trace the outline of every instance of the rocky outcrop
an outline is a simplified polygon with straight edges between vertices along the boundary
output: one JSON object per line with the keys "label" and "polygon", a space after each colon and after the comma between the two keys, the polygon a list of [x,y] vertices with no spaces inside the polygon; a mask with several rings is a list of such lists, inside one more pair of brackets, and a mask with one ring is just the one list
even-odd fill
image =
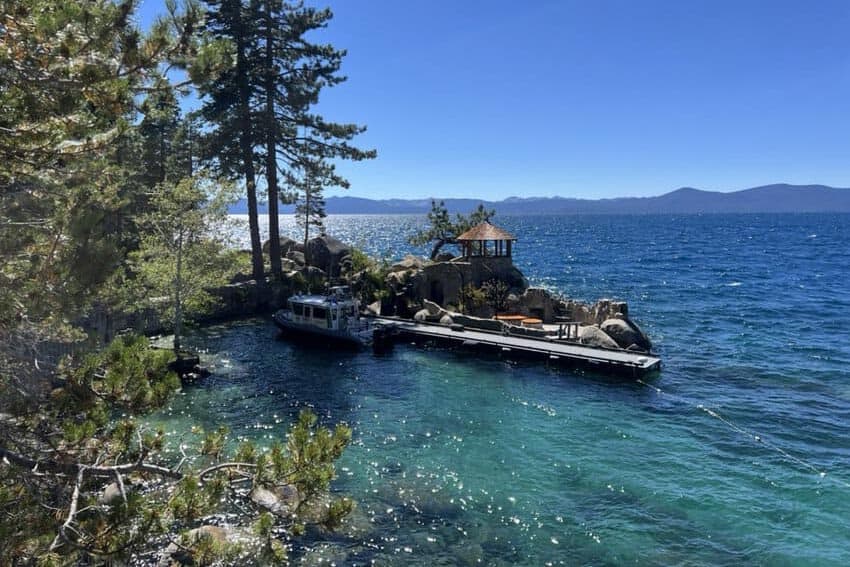
{"label": "rocky outcrop", "polygon": [[351,247],[339,240],[329,235],[322,235],[311,239],[307,243],[305,255],[311,265],[319,268],[326,272],[330,277],[339,277],[344,258],[351,255]]}
{"label": "rocky outcrop", "polygon": [[[280,249],[280,256],[285,257],[287,253],[294,249],[298,244],[295,240],[285,236],[279,237]],[[263,253],[268,256],[270,247],[270,240],[266,240],[262,246]]]}
{"label": "rocky outcrop", "polygon": [[394,264],[390,268],[390,272],[394,272],[417,271],[423,269],[425,265],[425,262],[422,258],[409,254],[400,261]]}
{"label": "rocky outcrop", "polygon": [[423,308],[414,314],[414,320],[424,322],[441,322],[444,317],[449,315],[449,313],[439,305],[429,300],[423,300]]}
{"label": "rocky outcrop", "polygon": [[606,320],[619,316],[628,317],[628,306],[626,302],[616,301],[609,299],[600,299],[596,303],[589,305],[573,300],[563,300],[560,309],[566,318],[570,320],[582,323],[588,325],[600,325]]}
{"label": "rocky outcrop", "polygon": [[425,310],[427,310],[428,314],[433,316],[442,315],[443,309],[440,305],[426,299],[423,302],[423,306]]}
{"label": "rocky outcrop", "polygon": [[545,322],[550,322],[554,320],[558,304],[558,300],[549,292],[543,288],[535,287],[530,287],[518,299],[517,310],[521,313],[528,316],[538,318]]}
{"label": "rocky outcrop", "polygon": [[597,326],[592,325],[580,328],[579,339],[580,343],[589,346],[614,349],[618,349],[619,347],[615,341]]}
{"label": "rocky outcrop", "polygon": [[638,350],[648,352],[651,350],[651,343],[647,336],[633,322],[626,318],[614,318],[605,320],[599,328],[615,341],[619,347],[631,350]]}
{"label": "rocky outcrop", "polygon": [[[443,305],[460,305],[462,288],[469,285],[479,288],[487,281],[497,279],[505,282],[511,290],[519,293],[527,288],[527,283],[523,275],[512,263],[511,259],[506,257],[491,257],[487,258],[454,258],[449,261],[424,262],[421,268],[417,268],[413,259],[407,259],[393,266],[392,272],[405,274],[404,292],[415,301],[427,299]],[[400,276],[395,276],[397,282]]]}
{"label": "rocky outcrop", "polygon": [[302,266],[306,265],[306,261],[304,253],[301,251],[292,250],[286,253],[285,258],[290,261],[294,264],[298,266]]}

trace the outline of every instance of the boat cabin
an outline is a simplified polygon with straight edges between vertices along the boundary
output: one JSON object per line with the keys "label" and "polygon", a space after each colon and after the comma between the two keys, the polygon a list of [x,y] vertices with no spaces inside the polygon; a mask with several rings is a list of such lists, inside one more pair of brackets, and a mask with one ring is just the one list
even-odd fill
{"label": "boat cabin", "polygon": [[359,318],[358,303],[351,295],[347,286],[338,286],[331,289],[328,295],[299,295],[291,297],[288,301],[291,322],[297,325],[315,327],[328,330],[345,330]]}

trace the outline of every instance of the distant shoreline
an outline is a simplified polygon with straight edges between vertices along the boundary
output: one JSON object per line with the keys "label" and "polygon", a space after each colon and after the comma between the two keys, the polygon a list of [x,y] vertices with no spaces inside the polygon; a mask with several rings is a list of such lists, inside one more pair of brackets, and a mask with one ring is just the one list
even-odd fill
{"label": "distant shoreline", "polygon": [[[596,200],[561,197],[513,197],[498,201],[474,199],[442,199],[449,211],[466,213],[483,203],[485,207],[495,209],[501,215],[542,215],[633,214],[641,215],[658,214],[812,213],[850,213],[850,189],[816,185],[798,185],[776,184],[726,193],[683,188],[655,197],[628,197]],[[384,199],[380,200],[344,196],[326,198],[327,214],[422,215],[430,211],[432,199]],[[247,203],[241,199],[227,210],[232,214],[247,214]],[[282,205],[280,214],[293,214],[293,205]],[[260,205],[260,214],[267,214],[267,206]]]}

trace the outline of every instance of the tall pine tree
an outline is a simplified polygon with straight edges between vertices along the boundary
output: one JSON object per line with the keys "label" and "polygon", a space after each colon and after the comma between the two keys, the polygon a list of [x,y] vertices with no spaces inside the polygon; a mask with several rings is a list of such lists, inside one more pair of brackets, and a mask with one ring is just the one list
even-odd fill
{"label": "tall pine tree", "polygon": [[239,178],[244,182],[247,199],[252,260],[252,275],[258,283],[264,282],[264,267],[259,229],[256,168],[254,150],[260,139],[255,129],[251,108],[252,102],[251,79],[255,72],[252,66],[251,53],[255,38],[255,21],[240,0],[213,0],[207,2],[209,8],[206,21],[206,31],[212,39],[207,51],[219,51],[218,55],[231,60],[232,64],[218,69],[215,73],[201,78],[199,89],[206,101],[201,110],[201,114],[211,128],[205,137],[204,156],[208,164],[220,175],[231,178]]}
{"label": "tall pine tree", "polygon": [[290,190],[287,201],[297,198],[296,216],[300,225],[306,227],[320,223],[324,215],[320,189],[325,185],[349,186],[348,181],[336,173],[332,161],[338,159],[362,160],[375,157],[376,151],[359,149],[349,142],[366,129],[362,126],[330,122],[309,110],[318,102],[322,89],[346,81],[339,71],[345,52],[330,45],[313,43],[305,36],[326,26],[332,17],[330,10],[320,10],[297,3],[288,3],[281,0],[255,0],[248,5],[256,15],[256,47],[251,51],[254,74],[251,79],[256,99],[255,108],[262,108],[257,127],[262,130],[263,146],[259,149],[264,161],[269,203],[270,252],[273,274],[280,273],[279,230],[278,226],[279,172],[289,181]]}

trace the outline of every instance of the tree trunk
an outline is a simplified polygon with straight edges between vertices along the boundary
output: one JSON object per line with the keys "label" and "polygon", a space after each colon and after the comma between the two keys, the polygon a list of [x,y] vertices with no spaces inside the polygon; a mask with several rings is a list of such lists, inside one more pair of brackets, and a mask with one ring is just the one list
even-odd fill
{"label": "tree trunk", "polygon": [[305,179],[307,181],[305,191],[304,236],[304,242],[303,240],[305,259],[305,265],[310,265],[309,250],[307,244],[309,239],[310,209],[311,206],[310,201],[311,191],[309,177]]}
{"label": "tree trunk", "polygon": [[253,159],[253,141],[250,111],[250,87],[247,68],[245,39],[242,31],[236,38],[237,58],[237,81],[239,101],[239,140],[242,159],[243,173],[245,178],[248,207],[252,262],[252,274],[258,285],[262,285],[264,281],[264,266],[262,252],[262,245],[259,234],[258,211],[256,188],[256,177]]}
{"label": "tree trunk", "polygon": [[442,248],[447,242],[445,239],[438,239],[434,244],[431,253],[430,258],[432,261],[436,259],[437,256],[440,252]]}
{"label": "tree trunk", "polygon": [[183,314],[182,309],[182,263],[183,241],[183,228],[181,227],[178,232],[177,253],[175,283],[175,293],[174,330],[173,348],[178,357],[181,346]]}
{"label": "tree trunk", "polygon": [[265,104],[265,120],[267,131],[266,150],[267,154],[266,163],[266,173],[268,197],[269,240],[269,250],[272,278],[279,278],[282,272],[280,246],[279,221],[279,195],[277,173],[276,148],[276,126],[274,106],[275,79],[274,74],[273,31],[274,27],[272,22],[270,1],[266,0],[266,29],[265,80],[264,86],[266,99]]}

